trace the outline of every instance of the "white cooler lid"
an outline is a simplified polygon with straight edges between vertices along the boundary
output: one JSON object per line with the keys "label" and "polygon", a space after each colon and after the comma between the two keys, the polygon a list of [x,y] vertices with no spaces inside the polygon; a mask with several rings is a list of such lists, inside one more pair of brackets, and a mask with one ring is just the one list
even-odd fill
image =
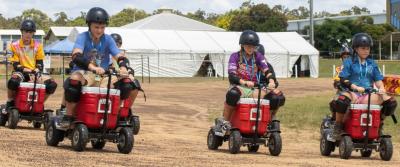
{"label": "white cooler lid", "polygon": [[[21,82],[20,85],[20,87],[29,88],[34,88],[34,83],[26,82]],[[39,89],[45,89],[45,85],[43,84],[36,84],[36,88]]]}
{"label": "white cooler lid", "polygon": [[[95,94],[99,94],[106,95],[107,93],[107,88],[93,87],[82,87],[82,94],[90,93]],[[115,95],[119,96],[120,94],[120,90],[116,89],[110,89],[110,95]]]}
{"label": "white cooler lid", "polygon": [[[239,102],[237,103],[242,104],[257,104],[258,99],[256,98],[240,98]],[[264,99],[260,99],[261,104],[264,105],[269,105],[269,100]]]}
{"label": "white cooler lid", "polygon": [[[351,109],[365,110],[369,109],[367,107],[369,106],[366,104],[351,104]],[[382,107],[379,105],[370,105],[370,110],[381,110]]]}

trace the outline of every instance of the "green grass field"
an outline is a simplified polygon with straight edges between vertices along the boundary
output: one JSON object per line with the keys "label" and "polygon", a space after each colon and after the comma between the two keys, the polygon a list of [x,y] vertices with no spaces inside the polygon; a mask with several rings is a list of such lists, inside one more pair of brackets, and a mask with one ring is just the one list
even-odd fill
{"label": "green grass field", "polygon": [[[320,77],[332,77],[332,66],[334,65],[339,66],[342,64],[340,60],[338,59],[320,59],[319,68],[319,73]],[[396,74],[400,75],[400,61],[377,61],[380,69],[383,70],[381,65],[385,65],[385,74]]]}

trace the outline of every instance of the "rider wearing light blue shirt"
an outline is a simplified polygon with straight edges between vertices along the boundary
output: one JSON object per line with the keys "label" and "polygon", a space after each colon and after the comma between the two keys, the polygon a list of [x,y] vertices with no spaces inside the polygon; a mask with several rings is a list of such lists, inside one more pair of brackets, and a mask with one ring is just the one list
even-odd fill
{"label": "rider wearing light blue shirt", "polygon": [[360,59],[357,57],[359,57],[357,54],[344,60],[343,64],[343,68],[340,74],[339,73],[339,77],[346,79],[347,79],[352,83],[360,87],[363,87],[364,89],[373,87],[374,82],[383,80],[383,76],[374,60],[371,58],[367,58],[364,63],[360,63]]}
{"label": "rider wearing light blue shirt", "polygon": [[[105,70],[107,70],[111,61],[109,55],[114,56],[112,57],[117,56],[120,52],[115,42],[111,36],[107,34],[104,34],[104,35],[100,37],[100,41],[97,44],[93,42],[90,31],[86,31],[78,35],[74,47],[83,51],[83,56],[90,61],[95,61],[96,63],[100,63],[100,66]],[[83,69],[75,65],[72,71],[81,70]],[[98,56],[96,56],[92,55],[93,51],[96,51]]]}

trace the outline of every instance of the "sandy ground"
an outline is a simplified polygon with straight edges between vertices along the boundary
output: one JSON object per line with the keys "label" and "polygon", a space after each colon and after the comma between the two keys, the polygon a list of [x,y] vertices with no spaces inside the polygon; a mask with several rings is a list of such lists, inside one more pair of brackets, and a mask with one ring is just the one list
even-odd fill
{"label": "sandy ground", "polygon": [[[133,152],[127,155],[119,153],[115,143],[107,143],[103,151],[93,150],[88,143],[88,150],[81,152],[76,152],[71,149],[69,140],[65,140],[57,147],[46,146],[43,130],[34,130],[31,125],[24,121],[20,122],[19,126],[15,131],[0,126],[0,166],[140,166],[398,166],[400,162],[400,150],[398,141],[394,143],[394,155],[390,162],[381,161],[378,153],[374,152],[371,158],[361,158],[359,152],[354,152],[350,160],[343,160],[338,157],[338,151],[334,152],[332,156],[328,157],[321,156],[319,150],[319,126],[313,130],[289,129],[282,125],[283,150],[279,157],[270,156],[267,148],[261,147],[258,153],[248,153],[244,146],[239,154],[233,155],[228,152],[226,143],[216,151],[207,150],[206,140],[207,132],[212,124],[209,120],[208,111],[218,106],[222,109],[228,81],[203,80],[197,79],[193,80],[183,79],[176,83],[171,80],[162,80],[154,81],[150,84],[144,82],[143,86],[148,96],[147,102],[144,102],[142,94],[139,95],[134,110],[141,120],[141,132],[135,136],[135,143]],[[287,79],[281,81],[281,89],[289,96],[302,98],[306,95],[316,95],[322,92],[331,92],[331,79]],[[48,100],[46,107],[55,109],[59,104],[62,93],[60,87],[55,95]],[[4,87],[0,91],[1,96],[0,100],[4,102],[6,98],[6,92]],[[4,78],[0,83],[4,85]]]}

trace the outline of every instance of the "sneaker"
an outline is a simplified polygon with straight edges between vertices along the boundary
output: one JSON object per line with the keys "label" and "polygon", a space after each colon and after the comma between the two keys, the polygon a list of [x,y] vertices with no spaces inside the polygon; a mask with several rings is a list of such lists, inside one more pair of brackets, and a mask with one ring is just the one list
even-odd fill
{"label": "sneaker", "polygon": [[6,106],[7,105],[4,104],[0,105],[0,114],[7,114]]}
{"label": "sneaker", "polygon": [[58,113],[61,117],[62,116],[66,115],[66,108],[65,107],[61,107],[58,111]]}
{"label": "sneaker", "polygon": [[224,118],[216,118],[215,121],[215,126],[214,131],[215,129],[215,134],[219,136],[224,136],[228,130],[229,131],[231,129],[231,125],[229,121],[225,121]]}
{"label": "sneaker", "polygon": [[69,128],[71,124],[74,120],[75,119],[71,116],[65,115],[64,114],[57,124],[59,126],[57,127],[64,128]]}
{"label": "sneaker", "polygon": [[10,108],[11,107],[15,106],[14,100],[10,101],[7,101],[6,105],[6,109]]}

